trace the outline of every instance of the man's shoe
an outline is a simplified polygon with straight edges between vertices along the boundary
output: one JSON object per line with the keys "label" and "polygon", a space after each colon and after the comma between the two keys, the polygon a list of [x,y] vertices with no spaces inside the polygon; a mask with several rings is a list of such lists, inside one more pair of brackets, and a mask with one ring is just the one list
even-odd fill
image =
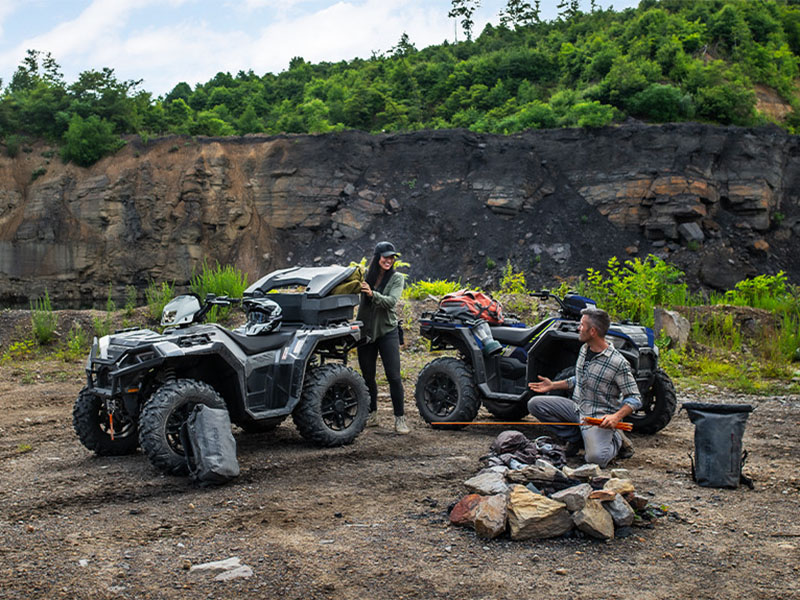
{"label": "man's shoe", "polygon": [[395,416],[395,432],[399,434],[405,435],[410,433],[410,429],[406,422],[405,416]]}
{"label": "man's shoe", "polygon": [[580,442],[576,441],[567,441],[565,447],[565,457],[573,457],[578,455],[583,448],[582,439]]}
{"label": "man's shoe", "polygon": [[365,423],[365,427],[378,427],[379,425],[377,411],[373,411],[369,413],[369,414]]}
{"label": "man's shoe", "polygon": [[629,458],[633,456],[635,452],[633,445],[629,438],[621,431],[618,431],[621,437],[622,443],[617,455],[617,457],[621,459],[625,459]]}

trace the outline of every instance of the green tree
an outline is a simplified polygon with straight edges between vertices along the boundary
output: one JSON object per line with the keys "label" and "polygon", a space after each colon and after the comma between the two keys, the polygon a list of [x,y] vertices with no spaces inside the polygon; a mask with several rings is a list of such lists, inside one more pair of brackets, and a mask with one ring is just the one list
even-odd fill
{"label": "green tree", "polygon": [[71,118],[68,129],[64,135],[64,144],[62,148],[62,156],[64,160],[74,162],[81,166],[89,166],[105,155],[115,152],[125,144],[114,132],[114,128],[112,124],[95,115],[89,116],[86,120],[76,114]]}

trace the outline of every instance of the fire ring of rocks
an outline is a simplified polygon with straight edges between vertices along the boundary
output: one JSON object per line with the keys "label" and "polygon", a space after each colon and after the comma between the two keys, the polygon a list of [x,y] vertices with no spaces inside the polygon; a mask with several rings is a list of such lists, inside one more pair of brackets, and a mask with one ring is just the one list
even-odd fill
{"label": "fire ring of rocks", "polygon": [[565,466],[559,469],[547,460],[538,457],[533,464],[523,464],[516,460],[511,462],[515,468],[499,465],[486,468],[464,483],[470,493],[456,503],[449,514],[451,524],[473,528],[480,537],[493,539],[508,531],[512,540],[543,539],[570,535],[576,530],[591,537],[604,540],[631,535],[633,527],[651,527],[652,518],[666,516],[666,511],[651,504],[648,498],[638,494],[627,469],[615,468],[605,473],[597,464],[585,464],[575,469]]}

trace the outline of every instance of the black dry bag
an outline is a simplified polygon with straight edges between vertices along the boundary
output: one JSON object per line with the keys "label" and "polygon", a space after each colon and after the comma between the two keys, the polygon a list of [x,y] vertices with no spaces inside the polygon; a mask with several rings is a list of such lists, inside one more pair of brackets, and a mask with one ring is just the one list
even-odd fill
{"label": "black dry bag", "polygon": [[231,424],[227,409],[221,408],[212,408],[198,403],[190,414],[181,433],[182,441],[185,450],[190,477],[199,484],[204,486],[224,483],[240,474],[236,450],[236,443],[231,430]]}
{"label": "black dry bag", "polygon": [[742,439],[747,418],[754,408],[749,404],[682,403],[682,409],[686,409],[690,420],[695,426],[694,442],[695,446],[695,455],[692,461],[692,476],[699,486],[723,488],[737,488],[740,482],[753,488],[752,481],[741,473],[747,455],[742,449]]}

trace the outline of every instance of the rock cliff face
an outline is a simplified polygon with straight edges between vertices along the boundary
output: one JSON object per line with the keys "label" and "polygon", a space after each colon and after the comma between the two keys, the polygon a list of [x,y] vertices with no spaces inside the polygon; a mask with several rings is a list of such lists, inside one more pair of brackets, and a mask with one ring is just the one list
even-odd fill
{"label": "rock cliff face", "polygon": [[747,275],[784,269],[796,283],[800,280],[800,260],[793,247],[800,230],[800,143],[777,128],[752,129],[722,128],[693,124],[646,126],[634,123],[596,130],[547,130],[506,137],[451,130],[375,136],[353,131],[327,135],[196,139],[172,137],[149,141],[131,140],[123,150],[87,169],[62,164],[50,148],[34,144],[15,158],[0,157],[0,302],[24,302],[47,289],[58,304],[86,304],[105,298],[110,283],[118,297],[129,284],[142,290],[150,279],[185,285],[203,260],[231,263],[248,272],[251,280],[271,270],[292,265],[344,263],[370,255],[376,241],[390,238],[402,251],[413,279],[444,277],[491,287],[508,259],[536,286],[604,266],[611,255],[626,258],[654,253],[679,264],[696,284],[725,289]]}

